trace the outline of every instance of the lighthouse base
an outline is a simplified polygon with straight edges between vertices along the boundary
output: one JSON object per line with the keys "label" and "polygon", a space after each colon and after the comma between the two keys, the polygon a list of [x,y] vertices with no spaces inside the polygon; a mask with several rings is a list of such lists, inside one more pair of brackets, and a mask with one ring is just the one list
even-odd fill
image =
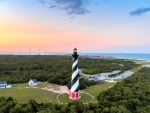
{"label": "lighthouse base", "polygon": [[79,92],[70,92],[69,99],[74,100],[79,100],[81,97]]}

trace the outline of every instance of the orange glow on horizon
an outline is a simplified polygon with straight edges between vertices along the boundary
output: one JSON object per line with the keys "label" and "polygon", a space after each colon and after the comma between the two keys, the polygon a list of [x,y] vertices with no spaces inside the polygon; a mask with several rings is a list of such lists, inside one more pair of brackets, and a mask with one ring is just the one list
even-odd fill
{"label": "orange glow on horizon", "polygon": [[47,50],[58,50],[76,47],[85,48],[91,47],[91,46],[95,45],[99,45],[100,42],[95,43],[91,37],[91,36],[86,35],[86,33],[78,33],[74,31],[71,30],[69,31],[60,27],[56,28],[52,26],[43,25],[38,23],[39,22],[23,21],[0,21],[1,26],[0,27],[0,48],[2,49],[4,48],[8,48],[16,50],[19,48],[22,49],[28,48],[30,47],[31,48]]}
{"label": "orange glow on horizon", "polygon": [[93,35],[93,33],[88,33],[85,31],[76,31],[73,29],[69,29],[66,25],[65,27],[59,26],[56,27],[42,24],[36,21],[24,20],[15,20],[17,21],[11,20],[1,20],[0,23],[0,49],[8,49],[8,51],[27,50],[28,50],[28,48],[44,50],[49,51],[56,51],[67,50],[71,49],[75,47],[80,48],[80,50],[84,50],[101,49],[106,49],[111,47],[115,47],[117,45],[123,45],[127,43],[132,45],[132,41],[129,42],[129,41],[125,39],[119,40],[114,40],[113,38],[109,38],[109,36],[103,36],[99,34]]}

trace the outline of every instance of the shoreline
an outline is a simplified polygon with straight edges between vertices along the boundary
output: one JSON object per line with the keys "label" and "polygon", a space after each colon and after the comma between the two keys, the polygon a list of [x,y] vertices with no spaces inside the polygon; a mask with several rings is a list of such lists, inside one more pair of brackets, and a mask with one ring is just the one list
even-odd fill
{"label": "shoreline", "polygon": [[150,53],[81,53],[81,56],[93,58],[103,58],[116,59],[120,59],[131,60],[135,60],[146,61],[150,62]]}
{"label": "shoreline", "polygon": [[[143,60],[150,61],[150,53],[84,53],[80,52],[79,54],[81,57],[85,57],[98,58],[111,58],[115,59],[113,58],[122,59],[137,60]],[[39,53],[33,52],[32,53],[28,54],[30,53],[1,53],[0,56],[40,56],[38,55],[43,56],[51,55],[54,56],[52,55],[61,56],[71,56],[71,53],[63,52],[65,53],[61,52],[56,53],[58,52],[43,52]]]}
{"label": "shoreline", "polygon": [[150,59],[143,59],[133,58],[129,58],[119,57],[105,56],[93,56],[85,55],[81,55],[81,57],[89,58],[94,59],[117,59],[128,60],[135,61],[139,61],[144,62],[142,61],[146,62],[150,62]]}

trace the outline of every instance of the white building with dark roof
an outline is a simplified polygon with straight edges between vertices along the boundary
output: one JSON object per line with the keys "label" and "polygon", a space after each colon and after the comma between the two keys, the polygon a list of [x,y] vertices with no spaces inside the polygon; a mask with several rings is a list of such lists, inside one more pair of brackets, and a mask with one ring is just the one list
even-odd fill
{"label": "white building with dark roof", "polygon": [[9,84],[5,81],[0,81],[0,89],[5,88],[11,88],[13,86]]}
{"label": "white building with dark roof", "polygon": [[30,79],[28,83],[29,86],[34,86],[38,85],[38,83],[36,79]]}

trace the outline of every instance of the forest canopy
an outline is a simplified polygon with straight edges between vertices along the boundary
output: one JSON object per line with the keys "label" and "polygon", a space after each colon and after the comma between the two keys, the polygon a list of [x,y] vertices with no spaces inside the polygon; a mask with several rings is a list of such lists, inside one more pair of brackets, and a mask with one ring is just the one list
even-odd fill
{"label": "forest canopy", "polygon": [[[70,82],[72,71],[71,69],[72,65],[72,58],[71,56],[59,55],[58,56],[54,55],[1,55],[0,58],[0,81],[6,81],[10,83],[23,83],[28,82],[30,78],[33,78],[38,80],[39,81],[48,81],[48,82],[60,85],[65,85],[70,86]],[[83,69],[83,72],[89,74],[94,74],[104,72],[110,72],[116,70],[127,70],[132,68],[138,65],[134,63],[134,62],[122,59],[115,59],[99,58],[95,58],[95,59],[88,57],[82,57],[82,55],[79,59],[79,63],[78,65],[80,69]],[[81,84],[81,88],[85,88],[91,85],[96,84],[96,82],[83,79],[80,80]]]}
{"label": "forest canopy", "polygon": [[5,97],[0,97],[0,113],[150,113],[150,69],[148,68],[143,68],[142,70],[130,77],[122,81],[123,82],[118,82],[115,86],[99,94],[98,98],[97,96],[98,102],[96,103],[83,104],[82,102],[78,101],[71,102],[67,104],[46,103],[38,103],[34,100],[30,100],[26,103],[21,103],[23,104],[16,102],[17,101],[10,97],[4,98]]}

